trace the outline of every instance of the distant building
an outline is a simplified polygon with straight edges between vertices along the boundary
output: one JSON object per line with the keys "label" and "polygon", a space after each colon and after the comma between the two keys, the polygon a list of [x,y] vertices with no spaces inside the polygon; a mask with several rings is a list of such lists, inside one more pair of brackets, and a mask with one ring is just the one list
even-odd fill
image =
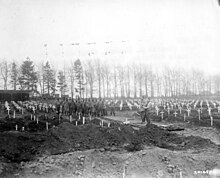
{"label": "distant building", "polygon": [[0,90],[0,101],[22,101],[29,100],[29,98],[32,93],[32,91],[28,90]]}

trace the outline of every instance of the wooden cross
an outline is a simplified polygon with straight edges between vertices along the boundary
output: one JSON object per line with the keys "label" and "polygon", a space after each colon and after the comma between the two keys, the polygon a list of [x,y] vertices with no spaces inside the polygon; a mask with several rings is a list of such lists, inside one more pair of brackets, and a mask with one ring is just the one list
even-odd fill
{"label": "wooden cross", "polygon": [[7,107],[8,115],[10,114],[10,109],[11,111],[10,107]]}
{"label": "wooden cross", "polygon": [[128,121],[127,117],[125,122],[122,123],[127,124],[131,123],[129,122],[131,121]]}
{"label": "wooden cross", "polygon": [[187,108],[188,118],[190,115],[190,111],[192,110],[188,109]]}
{"label": "wooden cross", "polygon": [[177,116],[177,112],[175,110],[174,114],[175,118]]}

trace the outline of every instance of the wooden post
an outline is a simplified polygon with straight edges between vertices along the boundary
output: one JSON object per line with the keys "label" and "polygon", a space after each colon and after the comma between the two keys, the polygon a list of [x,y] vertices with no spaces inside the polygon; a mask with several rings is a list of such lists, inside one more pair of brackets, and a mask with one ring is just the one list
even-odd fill
{"label": "wooden post", "polygon": [[162,110],[161,115],[162,120],[163,120],[163,116],[164,112]]}
{"label": "wooden post", "polygon": [[18,129],[18,125],[15,126],[16,132]]}
{"label": "wooden post", "polygon": [[198,111],[199,121],[201,119],[200,114],[200,109],[196,110]]}
{"label": "wooden post", "polygon": [[210,117],[211,121],[211,128],[213,125],[213,117],[212,116]]}
{"label": "wooden post", "polygon": [[157,114],[158,117],[159,111],[158,107],[156,110]]}
{"label": "wooden post", "polygon": [[15,119],[16,118],[15,109],[14,112],[13,118]]}
{"label": "wooden post", "polygon": [[50,129],[48,127],[48,122],[46,122],[46,130]]}
{"label": "wooden post", "polygon": [[83,126],[85,123],[85,117],[83,117]]}
{"label": "wooden post", "polygon": [[211,108],[209,106],[208,111],[210,117],[211,115]]}

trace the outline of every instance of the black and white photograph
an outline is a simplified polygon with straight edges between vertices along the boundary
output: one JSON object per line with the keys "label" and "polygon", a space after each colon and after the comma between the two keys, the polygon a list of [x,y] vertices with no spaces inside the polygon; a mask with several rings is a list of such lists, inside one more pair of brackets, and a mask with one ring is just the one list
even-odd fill
{"label": "black and white photograph", "polygon": [[0,0],[0,178],[220,178],[220,0],[215,0]]}

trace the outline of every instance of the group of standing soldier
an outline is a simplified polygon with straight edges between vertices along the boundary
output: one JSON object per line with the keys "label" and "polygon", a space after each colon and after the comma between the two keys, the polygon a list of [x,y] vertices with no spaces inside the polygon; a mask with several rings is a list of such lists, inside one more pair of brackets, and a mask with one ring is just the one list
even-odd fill
{"label": "group of standing soldier", "polygon": [[70,116],[70,115],[74,116],[75,115],[98,117],[103,116],[107,116],[108,114],[109,109],[110,111],[110,115],[115,115],[115,105],[113,101],[110,102],[110,104],[107,104],[107,102],[103,100],[93,99],[79,99],[73,100],[75,99],[67,100],[69,99],[61,100],[61,101],[58,99],[55,104],[57,113],[59,114],[66,115]]}

